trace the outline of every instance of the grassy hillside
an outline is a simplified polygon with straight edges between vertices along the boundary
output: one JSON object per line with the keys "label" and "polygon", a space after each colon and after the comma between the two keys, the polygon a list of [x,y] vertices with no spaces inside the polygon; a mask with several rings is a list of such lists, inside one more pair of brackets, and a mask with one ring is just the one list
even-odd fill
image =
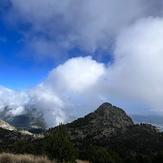
{"label": "grassy hillside", "polygon": [[53,161],[54,162],[49,161],[46,157],[39,156],[27,155],[16,155],[7,153],[4,153],[0,154],[0,163],[56,163]]}

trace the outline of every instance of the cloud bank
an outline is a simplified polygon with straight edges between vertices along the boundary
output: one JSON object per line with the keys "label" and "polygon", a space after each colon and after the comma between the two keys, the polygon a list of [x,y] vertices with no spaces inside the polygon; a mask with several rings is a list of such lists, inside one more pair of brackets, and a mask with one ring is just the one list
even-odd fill
{"label": "cloud bank", "polygon": [[162,86],[163,80],[163,63],[162,65],[163,59],[163,27],[163,18],[156,18],[150,17],[148,18],[142,19],[137,22],[131,26],[127,28],[118,36],[116,46],[115,53],[115,58],[116,62],[113,67],[113,74],[115,79],[119,78],[123,82],[117,83],[116,87],[120,91],[124,91],[128,96],[132,96],[137,98],[145,102],[149,107],[155,111],[163,112],[162,108],[163,102],[162,104],[163,90]]}
{"label": "cloud bank", "polygon": [[26,44],[37,53],[44,55],[51,54],[56,55],[61,51],[65,51],[76,46],[80,48],[90,52],[94,52],[99,49],[104,49],[109,50],[114,41],[116,35],[118,35],[121,30],[135,21],[140,18],[145,16],[149,14],[149,10],[154,14],[156,14],[157,9],[151,11],[151,6],[156,7],[159,3],[160,5],[159,1],[154,3],[153,1],[148,2],[148,4],[146,0],[133,0],[135,1],[128,0],[124,1],[118,0],[66,0],[62,1],[54,0],[29,0],[27,4],[26,1],[20,0],[11,0],[12,8],[9,17],[13,18],[13,14],[18,19],[17,24],[21,22],[27,23],[31,25],[25,37]]}
{"label": "cloud bank", "polygon": [[[79,47],[84,52],[89,51],[91,56],[84,57],[84,54],[75,58],[70,58],[64,63],[59,65],[50,72],[47,79],[32,89],[24,92],[17,92],[1,87],[0,90],[0,105],[1,111],[5,105],[13,105],[13,112],[9,113],[15,115],[23,113],[25,105],[30,105],[35,106],[38,110],[42,112],[47,123],[50,127],[59,123],[69,121],[73,116],[78,117],[93,110],[104,101],[109,101],[127,105],[128,101],[134,101],[133,105],[138,101],[147,107],[147,111],[151,110],[157,113],[163,113],[162,105],[163,91],[162,85],[163,81],[163,18],[163,5],[161,0],[156,1],[152,0],[129,0],[125,1],[117,0],[85,0],[81,1],[77,0],[67,0],[63,1],[51,0],[29,0],[27,4],[22,0],[12,0],[9,15],[14,14],[15,20],[30,24],[30,28],[26,32],[24,36],[26,46],[33,49],[38,55],[58,55],[60,50],[66,55],[67,51],[75,47]],[[95,54],[95,50],[105,50],[113,56],[113,64],[100,63],[92,58]]]}
{"label": "cloud bank", "polygon": [[11,109],[13,107],[12,111],[12,115],[17,115],[22,114],[24,110],[27,105],[37,109],[42,113],[46,121],[48,126],[53,126],[58,124],[61,122],[65,122],[70,120],[74,116],[78,116],[88,112],[88,110],[93,109],[99,105],[103,101],[105,101],[104,97],[105,91],[103,85],[100,85],[105,82],[106,70],[106,66],[102,63],[98,63],[90,57],[77,57],[79,58],[74,58],[67,61],[62,65],[59,66],[50,72],[48,78],[43,82],[34,88],[23,93],[15,92],[11,90],[4,88],[1,89],[1,95],[0,99],[5,99],[5,101],[1,103],[2,109],[6,109],[3,107],[8,105]]}

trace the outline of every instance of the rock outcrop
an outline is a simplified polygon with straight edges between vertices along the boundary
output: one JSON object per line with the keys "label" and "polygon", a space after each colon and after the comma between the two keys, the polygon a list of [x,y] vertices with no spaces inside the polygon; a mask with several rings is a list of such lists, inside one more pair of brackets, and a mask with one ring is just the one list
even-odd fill
{"label": "rock outcrop", "polygon": [[0,120],[0,128],[12,131],[16,131],[17,129],[13,126],[12,126],[8,123],[2,120]]}
{"label": "rock outcrop", "polygon": [[23,114],[14,116],[8,113],[12,111],[13,108],[8,106],[7,106],[2,109],[4,110],[0,112],[0,119],[8,123],[16,128],[20,130],[25,130],[35,134],[39,133],[43,133],[46,129],[46,124],[43,117],[42,113],[38,112],[33,106],[26,106],[25,111]]}
{"label": "rock outcrop", "polygon": [[71,123],[65,125],[66,128],[72,140],[82,140],[86,138],[91,137],[91,139],[100,139],[105,137],[109,138],[115,135],[120,132],[124,132],[125,131],[127,127],[134,125],[134,124],[131,118],[127,116],[127,114],[121,109],[109,103],[104,103],[94,112],[91,113],[82,118],[80,118],[76,120]]}

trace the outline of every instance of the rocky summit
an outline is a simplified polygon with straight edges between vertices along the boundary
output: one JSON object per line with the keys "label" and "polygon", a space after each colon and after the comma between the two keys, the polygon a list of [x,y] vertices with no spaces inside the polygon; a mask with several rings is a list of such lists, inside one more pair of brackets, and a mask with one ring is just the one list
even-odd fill
{"label": "rocky summit", "polygon": [[105,103],[100,106],[99,106],[97,110],[89,114],[82,118],[80,118],[66,125],[65,126],[72,140],[79,140],[90,137],[94,139],[99,139],[105,137],[109,138],[115,135],[120,132],[124,132],[125,131],[127,127],[134,125],[134,124],[131,118],[121,109],[109,103]]}
{"label": "rocky summit", "polygon": [[[67,150],[70,150],[69,155],[72,151],[76,151],[79,155],[79,159],[88,160],[94,163],[101,163],[112,162],[113,158],[115,163],[122,163],[120,162],[128,163],[148,163],[163,162],[163,161],[157,160],[160,156],[160,152],[162,152],[163,146],[163,133],[161,132],[155,127],[149,124],[134,124],[132,120],[122,109],[112,105],[109,103],[105,103],[100,106],[93,112],[68,124],[62,125],[48,130],[44,132],[44,135],[35,135],[31,134],[26,131],[13,130],[9,130],[11,127],[6,127],[7,123],[3,122],[0,128],[0,152],[31,153],[39,155],[44,155],[48,154],[50,158],[52,153],[55,157],[59,155],[58,151],[66,150],[62,155],[67,156]],[[151,162],[151,160],[156,160],[155,162]],[[163,158],[163,154],[161,154],[162,159]],[[139,161],[135,162],[135,159]],[[144,161],[140,161],[141,158]],[[95,160],[91,160],[95,158]],[[145,160],[148,159],[149,161]]]}

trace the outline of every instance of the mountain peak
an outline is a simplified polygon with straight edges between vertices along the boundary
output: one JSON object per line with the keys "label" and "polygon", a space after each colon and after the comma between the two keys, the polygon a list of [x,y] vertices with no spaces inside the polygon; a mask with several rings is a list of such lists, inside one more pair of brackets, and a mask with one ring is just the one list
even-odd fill
{"label": "mountain peak", "polygon": [[91,137],[95,139],[99,139],[103,137],[111,137],[117,134],[117,132],[121,132],[125,131],[127,127],[134,125],[134,124],[131,118],[121,109],[109,103],[104,103],[98,107],[95,111],[89,114],[82,118],[80,118],[66,125],[65,125],[72,138],[83,139],[87,137]]}
{"label": "mountain peak", "polygon": [[104,122],[109,123],[109,122],[112,123],[113,126],[117,124],[117,123],[121,123],[128,126],[131,125],[133,125],[133,121],[132,120],[125,112],[125,111],[118,107],[114,106],[111,104],[106,102],[99,106],[95,112],[91,113],[92,114],[95,116],[96,114],[96,117],[100,118],[100,120]]}
{"label": "mountain peak", "polygon": [[95,112],[96,113],[101,113],[104,112],[102,113],[113,112],[121,112],[125,113],[122,109],[112,105],[111,103],[106,102],[104,103],[103,104],[99,106]]}
{"label": "mountain peak", "polygon": [[104,111],[105,113],[105,110],[112,109],[113,105],[110,103],[106,102],[104,103],[98,107],[96,111]]}

